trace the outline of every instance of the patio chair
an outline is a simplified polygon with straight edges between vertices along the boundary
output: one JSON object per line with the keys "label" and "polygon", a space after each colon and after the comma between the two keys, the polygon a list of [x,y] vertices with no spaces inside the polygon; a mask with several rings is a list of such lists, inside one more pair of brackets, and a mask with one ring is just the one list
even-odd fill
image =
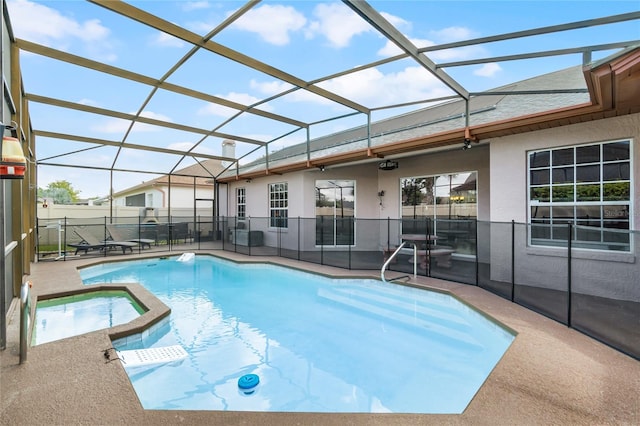
{"label": "patio chair", "polygon": [[155,245],[156,241],[152,239],[140,238],[127,238],[126,234],[127,231],[117,226],[110,224],[112,225],[105,225],[113,241],[130,242],[138,243],[144,249],[145,247],[150,248],[152,243]]}
{"label": "patio chair", "polygon": [[84,251],[86,253],[90,250],[96,249],[103,250],[115,248],[121,248],[124,255],[128,249],[133,253],[133,248],[139,244],[133,242],[117,241],[100,241],[89,232],[87,230],[73,227],[73,231],[83,240],[77,244],[66,244],[76,249],[75,255],[80,251]]}

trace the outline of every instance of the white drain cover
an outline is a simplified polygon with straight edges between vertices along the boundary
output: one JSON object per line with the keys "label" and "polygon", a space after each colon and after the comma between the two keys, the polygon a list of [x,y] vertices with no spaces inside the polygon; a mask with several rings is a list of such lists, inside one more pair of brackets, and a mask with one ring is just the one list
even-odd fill
{"label": "white drain cover", "polygon": [[162,347],[133,350],[116,351],[118,355],[126,367],[130,367],[163,363],[181,360],[189,356],[182,346],[178,345]]}

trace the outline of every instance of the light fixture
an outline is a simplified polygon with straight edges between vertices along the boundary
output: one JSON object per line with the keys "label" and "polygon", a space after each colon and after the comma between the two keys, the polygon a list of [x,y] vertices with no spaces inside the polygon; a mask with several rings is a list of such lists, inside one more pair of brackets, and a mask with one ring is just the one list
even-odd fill
{"label": "light fixture", "polygon": [[[15,137],[11,137],[3,136],[1,143],[0,141],[1,150],[0,173],[0,179],[23,179],[26,171],[26,160],[19,140]],[[15,128],[11,126],[4,126],[4,128],[11,131],[13,135],[17,136],[17,132]]]}
{"label": "light fixture", "polygon": [[319,167],[318,165],[318,170],[319,168],[320,172],[324,172],[325,171],[325,167],[324,165],[320,165]]}
{"label": "light fixture", "polygon": [[379,163],[378,168],[381,170],[387,170],[385,171],[392,170],[398,168],[398,161],[386,160],[384,161]]}
{"label": "light fixture", "polygon": [[478,142],[478,138],[476,136],[471,134],[471,131],[469,127],[465,127],[465,131],[463,143],[463,150],[467,150],[471,148],[471,143],[474,142]]}

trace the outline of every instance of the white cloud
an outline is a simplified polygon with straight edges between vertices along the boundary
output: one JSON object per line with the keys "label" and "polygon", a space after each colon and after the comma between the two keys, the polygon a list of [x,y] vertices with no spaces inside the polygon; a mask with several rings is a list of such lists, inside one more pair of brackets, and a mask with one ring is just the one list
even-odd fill
{"label": "white cloud", "polygon": [[149,111],[143,111],[140,115],[143,117],[159,120],[169,122],[173,122],[173,120],[167,116]]}
{"label": "white cloud", "polygon": [[[479,46],[468,46],[451,49],[438,50],[426,52],[426,55],[434,61],[448,61],[466,59],[482,53],[486,50]],[[395,56],[404,52],[392,42],[387,40],[384,47],[380,49],[377,53],[379,56],[386,57]],[[414,38],[407,37],[412,44],[419,48],[429,47],[437,44],[433,40]],[[458,31],[455,33],[459,35],[466,34],[470,34],[469,30],[456,27]],[[449,36],[453,36],[454,31],[448,32],[447,29],[443,31]]]}
{"label": "white cloud", "polygon": [[392,15],[386,12],[380,12],[381,15],[395,27],[401,30],[407,31],[411,29],[413,25],[409,22],[401,18],[394,15]]}
{"label": "white cloud", "polygon": [[[123,119],[112,118],[91,127],[92,130],[104,133],[124,133],[129,127],[131,121]],[[132,132],[155,132],[163,130],[160,127],[143,123],[138,122],[132,127]],[[140,116],[168,122],[173,122],[170,118],[161,114],[145,111]],[[136,114],[132,112],[129,114]]]}
{"label": "white cloud", "polygon": [[188,142],[176,142],[168,145],[167,144],[167,149],[169,149],[186,152],[190,150],[194,145],[194,143]]}
{"label": "white cloud", "polygon": [[252,32],[257,34],[267,42],[276,45],[287,45],[290,41],[290,33],[301,30],[305,26],[307,21],[305,17],[293,7],[280,5],[272,5],[266,4],[249,11],[231,25],[232,28]]}
{"label": "white cloud", "polygon": [[283,92],[292,88],[293,86],[292,84],[282,81],[278,81],[276,80],[268,82],[259,82],[254,79],[250,80],[250,87],[259,91],[259,92],[269,96],[275,95]]}
{"label": "white cloud", "polygon": [[[208,103],[196,112],[200,115],[213,115],[227,118],[230,117],[238,112],[238,110],[213,103]],[[243,105],[248,106],[257,103],[260,99],[245,93],[230,92],[226,95],[215,95],[217,96]],[[272,111],[272,109],[267,102],[258,106],[258,108],[264,111]]]}
{"label": "white cloud", "polygon": [[166,33],[158,31],[152,40],[152,44],[160,46],[171,47],[176,47],[180,48],[185,46],[185,43],[180,39]]}
{"label": "white cloud", "polygon": [[232,116],[237,113],[237,110],[213,103],[207,103],[197,111],[198,116],[199,115],[207,116],[211,115],[221,117],[228,118]]}
{"label": "white cloud", "polygon": [[307,32],[307,37],[312,37],[317,34],[319,34],[327,39],[332,47],[341,48],[348,46],[352,38],[357,35],[372,31],[370,25],[344,5],[340,3],[333,3],[331,4],[320,4],[315,7],[314,14],[317,20],[311,23]]}
{"label": "white cloud", "polygon": [[[425,52],[428,57],[437,62],[458,60],[470,58],[484,52],[483,48],[479,46],[467,46],[451,49],[435,50],[431,52]],[[461,27],[450,27],[442,30],[430,32],[435,36],[435,39],[443,43],[447,42],[463,40],[471,37],[475,34],[470,29]],[[395,56],[404,52],[392,42],[387,40],[383,48],[378,51],[378,55],[384,57]],[[412,38],[407,36],[410,42],[418,48],[434,46],[436,42],[428,39]]]}
{"label": "white cloud", "polygon": [[[186,152],[192,149],[195,144],[191,142],[175,142],[167,145],[167,149],[178,150],[176,151]],[[199,144],[192,152],[200,153],[201,154],[216,155],[216,152],[208,148],[203,144]]]}
{"label": "white cloud", "polygon": [[[377,53],[379,56],[388,57],[398,55],[404,52],[394,43],[388,40],[387,41],[384,47],[380,49]],[[409,38],[410,41],[418,48],[431,46],[435,44],[435,43],[429,40],[423,39]]]}
{"label": "white cloud", "polygon": [[503,70],[502,69],[499,64],[495,63],[488,63],[486,64],[485,64],[480,68],[473,71],[473,74],[478,76],[485,77],[492,77],[499,72]]}
{"label": "white cloud", "polygon": [[450,94],[449,90],[443,87],[438,80],[422,67],[412,66],[398,72],[383,74],[378,69],[373,68],[321,83],[322,87],[348,98],[367,105],[383,105],[396,104],[423,99],[438,97]]}
{"label": "white cloud", "polygon": [[8,5],[11,20],[16,36],[36,43],[54,47],[60,49],[65,49],[76,40],[84,43],[84,48],[95,57],[103,60],[114,61],[116,57],[108,40],[111,32],[107,27],[103,26],[100,20],[92,19],[81,22],[62,15],[56,10],[35,2],[24,0],[9,0]]}
{"label": "white cloud", "polygon": [[[319,83],[318,86],[348,99],[367,105],[377,105],[395,104],[450,95],[450,90],[445,87],[432,75],[426,70],[419,66],[409,66],[398,72],[383,74],[378,68],[371,68]],[[282,98],[288,102],[332,106],[339,108],[334,102],[304,89],[300,89]],[[252,82],[252,87],[264,89],[265,93],[273,94],[282,92],[285,88],[279,81],[273,81],[264,83]]]}

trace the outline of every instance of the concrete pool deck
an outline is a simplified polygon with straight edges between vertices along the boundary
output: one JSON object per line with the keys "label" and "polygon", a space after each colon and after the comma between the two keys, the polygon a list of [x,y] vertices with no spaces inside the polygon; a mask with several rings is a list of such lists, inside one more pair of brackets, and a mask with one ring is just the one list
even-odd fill
{"label": "concrete pool deck", "polygon": [[[19,309],[10,310],[6,350],[0,352],[0,425],[123,424],[131,425],[198,424],[253,425],[374,425],[473,424],[488,425],[543,424],[640,425],[640,362],[559,323],[512,303],[477,287],[418,276],[416,284],[448,291],[497,319],[518,333],[513,343],[464,412],[459,415],[290,413],[202,411],[164,411],[143,409],[119,361],[107,362],[103,351],[111,346],[110,334],[124,335],[141,328],[144,322],[154,322],[167,314],[166,307],[140,286],[132,285],[133,291],[150,310],[150,315],[113,329],[101,330],[29,348],[27,361],[19,365]],[[32,296],[67,293],[84,287],[76,268],[103,261],[95,258],[60,262],[33,263],[29,280],[33,282]],[[376,277],[372,271],[351,271],[280,258],[263,257],[259,258],[216,252],[217,256],[243,261],[267,261],[327,275]],[[132,260],[130,256],[109,256],[108,260]]]}

